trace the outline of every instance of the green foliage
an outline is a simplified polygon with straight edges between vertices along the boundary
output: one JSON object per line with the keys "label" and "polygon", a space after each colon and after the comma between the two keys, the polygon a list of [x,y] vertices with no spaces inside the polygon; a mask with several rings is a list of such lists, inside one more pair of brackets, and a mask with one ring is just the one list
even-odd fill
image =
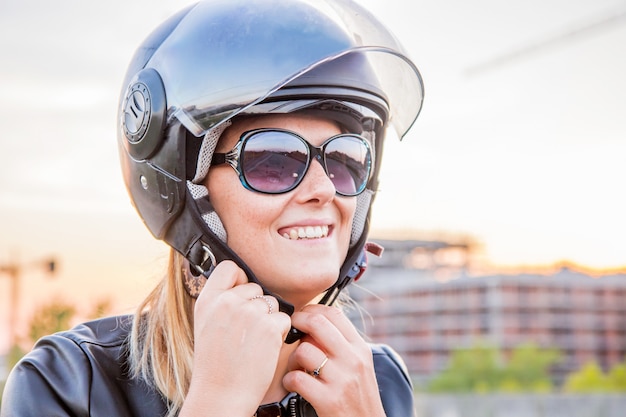
{"label": "green foliage", "polygon": [[[23,343],[24,347],[18,345],[12,346],[8,354],[7,361],[7,366],[9,370],[25,355],[28,349],[42,337],[51,334],[68,329],[73,325],[73,321],[77,313],[76,307],[59,299],[55,299],[49,303],[38,308],[34,313],[29,325],[28,337],[24,338]],[[110,300],[101,300],[94,305],[92,311],[87,314],[88,318],[98,318],[110,313],[111,308],[111,304]],[[0,379],[4,377],[4,375],[0,375]]]}
{"label": "green foliage", "polygon": [[112,303],[110,299],[104,299],[97,302],[92,310],[89,315],[90,318],[95,319],[103,317],[109,314],[112,308]]}
{"label": "green foliage", "polygon": [[69,329],[71,325],[71,321],[76,313],[76,307],[59,300],[54,300],[49,304],[43,306],[35,312],[30,324],[29,336],[30,341],[34,342],[46,335]]}
{"label": "green foliage", "polygon": [[[58,300],[54,300],[49,304],[43,306],[35,312],[30,322],[28,337],[24,344],[27,349],[17,344],[11,347],[7,356],[7,365],[8,369],[12,369],[15,364],[26,354],[28,349],[40,338],[49,334],[68,329],[77,310],[71,305]],[[1,379],[5,375],[0,375]]]}
{"label": "green foliage", "polygon": [[578,371],[573,373],[568,376],[564,385],[563,390],[566,392],[579,393],[600,392],[607,391],[609,384],[607,379],[600,367],[594,362],[589,362]]}
{"label": "green foliage", "polygon": [[[71,328],[75,317],[78,311],[75,306],[59,299],[55,299],[48,304],[41,306],[34,314],[30,322],[29,331],[29,343],[33,344],[42,337],[51,334]],[[91,311],[86,314],[89,319],[103,317],[111,311],[111,301],[107,299],[96,302]]]}
{"label": "green foliage", "polygon": [[477,345],[468,349],[457,349],[451,355],[449,365],[441,374],[430,383],[429,390],[433,392],[483,392],[492,390],[496,382],[498,373],[499,353],[495,348],[484,345]]}
{"label": "green foliage", "polygon": [[517,379],[510,377],[505,377],[500,383],[498,388],[501,392],[510,393],[518,393],[524,391],[521,384]]}
{"label": "green foliage", "polygon": [[[23,357],[26,352],[19,346],[15,345],[10,348],[10,349],[7,356],[6,364],[8,368],[9,369],[10,369]],[[2,375],[0,375],[0,377],[5,377]]]}
{"label": "green foliage", "polygon": [[508,362],[503,368],[503,378],[505,381],[509,379],[514,380],[519,384],[520,391],[531,392],[548,392],[552,390],[552,384],[549,371],[550,367],[556,363],[561,359],[561,353],[554,349],[542,349],[532,343],[528,343],[519,346],[512,351],[511,356]]}
{"label": "green foliage", "polygon": [[610,371],[608,375],[609,381],[610,381],[612,390],[619,392],[626,392],[626,361],[613,367]]}
{"label": "green foliage", "polygon": [[430,392],[474,392],[478,393],[497,392],[548,392],[552,390],[552,385],[549,375],[549,368],[560,359],[560,353],[552,349],[541,349],[532,344],[522,345],[513,350],[509,360],[505,361],[501,352],[495,347],[481,344],[465,349],[457,349],[451,355],[448,367],[427,385]]}
{"label": "green foliage", "polygon": [[595,362],[589,362],[582,367],[577,371],[569,375],[566,380],[563,388],[564,392],[577,393],[618,392],[626,392],[626,362],[615,365],[606,375],[602,370]]}

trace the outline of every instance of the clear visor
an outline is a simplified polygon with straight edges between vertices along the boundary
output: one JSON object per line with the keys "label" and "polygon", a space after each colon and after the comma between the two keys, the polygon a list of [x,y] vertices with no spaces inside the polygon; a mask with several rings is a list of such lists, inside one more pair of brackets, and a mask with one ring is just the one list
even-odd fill
{"label": "clear visor", "polygon": [[146,66],[155,68],[161,76],[167,92],[168,117],[175,117],[196,136],[201,136],[213,127],[264,100],[273,93],[312,70],[347,55],[358,54],[363,56],[376,79],[363,83],[355,72],[353,79],[342,73],[346,85],[369,92],[375,89],[389,108],[389,123],[401,138],[412,125],[420,111],[423,98],[423,86],[419,71],[407,57],[403,48],[386,28],[366,10],[352,2],[340,1],[220,0],[211,2],[201,2],[191,10],[158,49]]}

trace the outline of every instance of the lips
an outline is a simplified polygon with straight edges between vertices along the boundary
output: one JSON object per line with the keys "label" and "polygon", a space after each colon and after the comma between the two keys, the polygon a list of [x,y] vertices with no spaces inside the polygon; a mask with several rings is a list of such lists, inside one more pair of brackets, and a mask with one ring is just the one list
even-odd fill
{"label": "lips", "polygon": [[314,239],[323,238],[328,236],[329,229],[329,225],[319,225],[315,226],[295,227],[286,228],[280,232],[283,237],[290,240],[310,239]]}

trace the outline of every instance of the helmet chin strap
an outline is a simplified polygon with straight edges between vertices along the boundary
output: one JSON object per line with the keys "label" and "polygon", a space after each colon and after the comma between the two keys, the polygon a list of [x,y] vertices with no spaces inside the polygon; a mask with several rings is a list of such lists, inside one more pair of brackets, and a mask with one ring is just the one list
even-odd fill
{"label": "helmet chin strap", "polygon": [[357,246],[360,250],[354,252],[355,256],[352,262],[345,262],[338,279],[334,285],[327,290],[324,296],[320,301],[319,304],[332,305],[336,300],[343,289],[344,289],[351,283],[359,280],[367,268],[367,252],[371,253],[377,256],[381,256],[384,249],[382,246],[372,242],[366,242],[361,246]]}

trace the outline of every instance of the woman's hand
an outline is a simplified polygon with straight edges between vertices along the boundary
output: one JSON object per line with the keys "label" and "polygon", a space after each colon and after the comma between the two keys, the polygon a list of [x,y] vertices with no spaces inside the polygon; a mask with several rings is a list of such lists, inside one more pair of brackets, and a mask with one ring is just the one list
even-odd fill
{"label": "woman's hand", "polygon": [[218,265],[212,273],[196,302],[194,314],[194,359],[191,385],[180,415],[208,415],[252,416],[261,402],[274,376],[281,347],[290,327],[289,316],[278,311],[278,303],[274,297],[264,296],[260,285],[248,282],[244,272],[231,261],[224,261]]}
{"label": "woman's hand", "polygon": [[[307,334],[290,358],[289,371],[282,381],[287,390],[297,392],[313,405],[319,417],[385,416],[376,380],[371,349],[345,315],[338,308],[319,305],[310,305],[292,315],[292,325]],[[311,373],[321,366],[317,376]]]}

